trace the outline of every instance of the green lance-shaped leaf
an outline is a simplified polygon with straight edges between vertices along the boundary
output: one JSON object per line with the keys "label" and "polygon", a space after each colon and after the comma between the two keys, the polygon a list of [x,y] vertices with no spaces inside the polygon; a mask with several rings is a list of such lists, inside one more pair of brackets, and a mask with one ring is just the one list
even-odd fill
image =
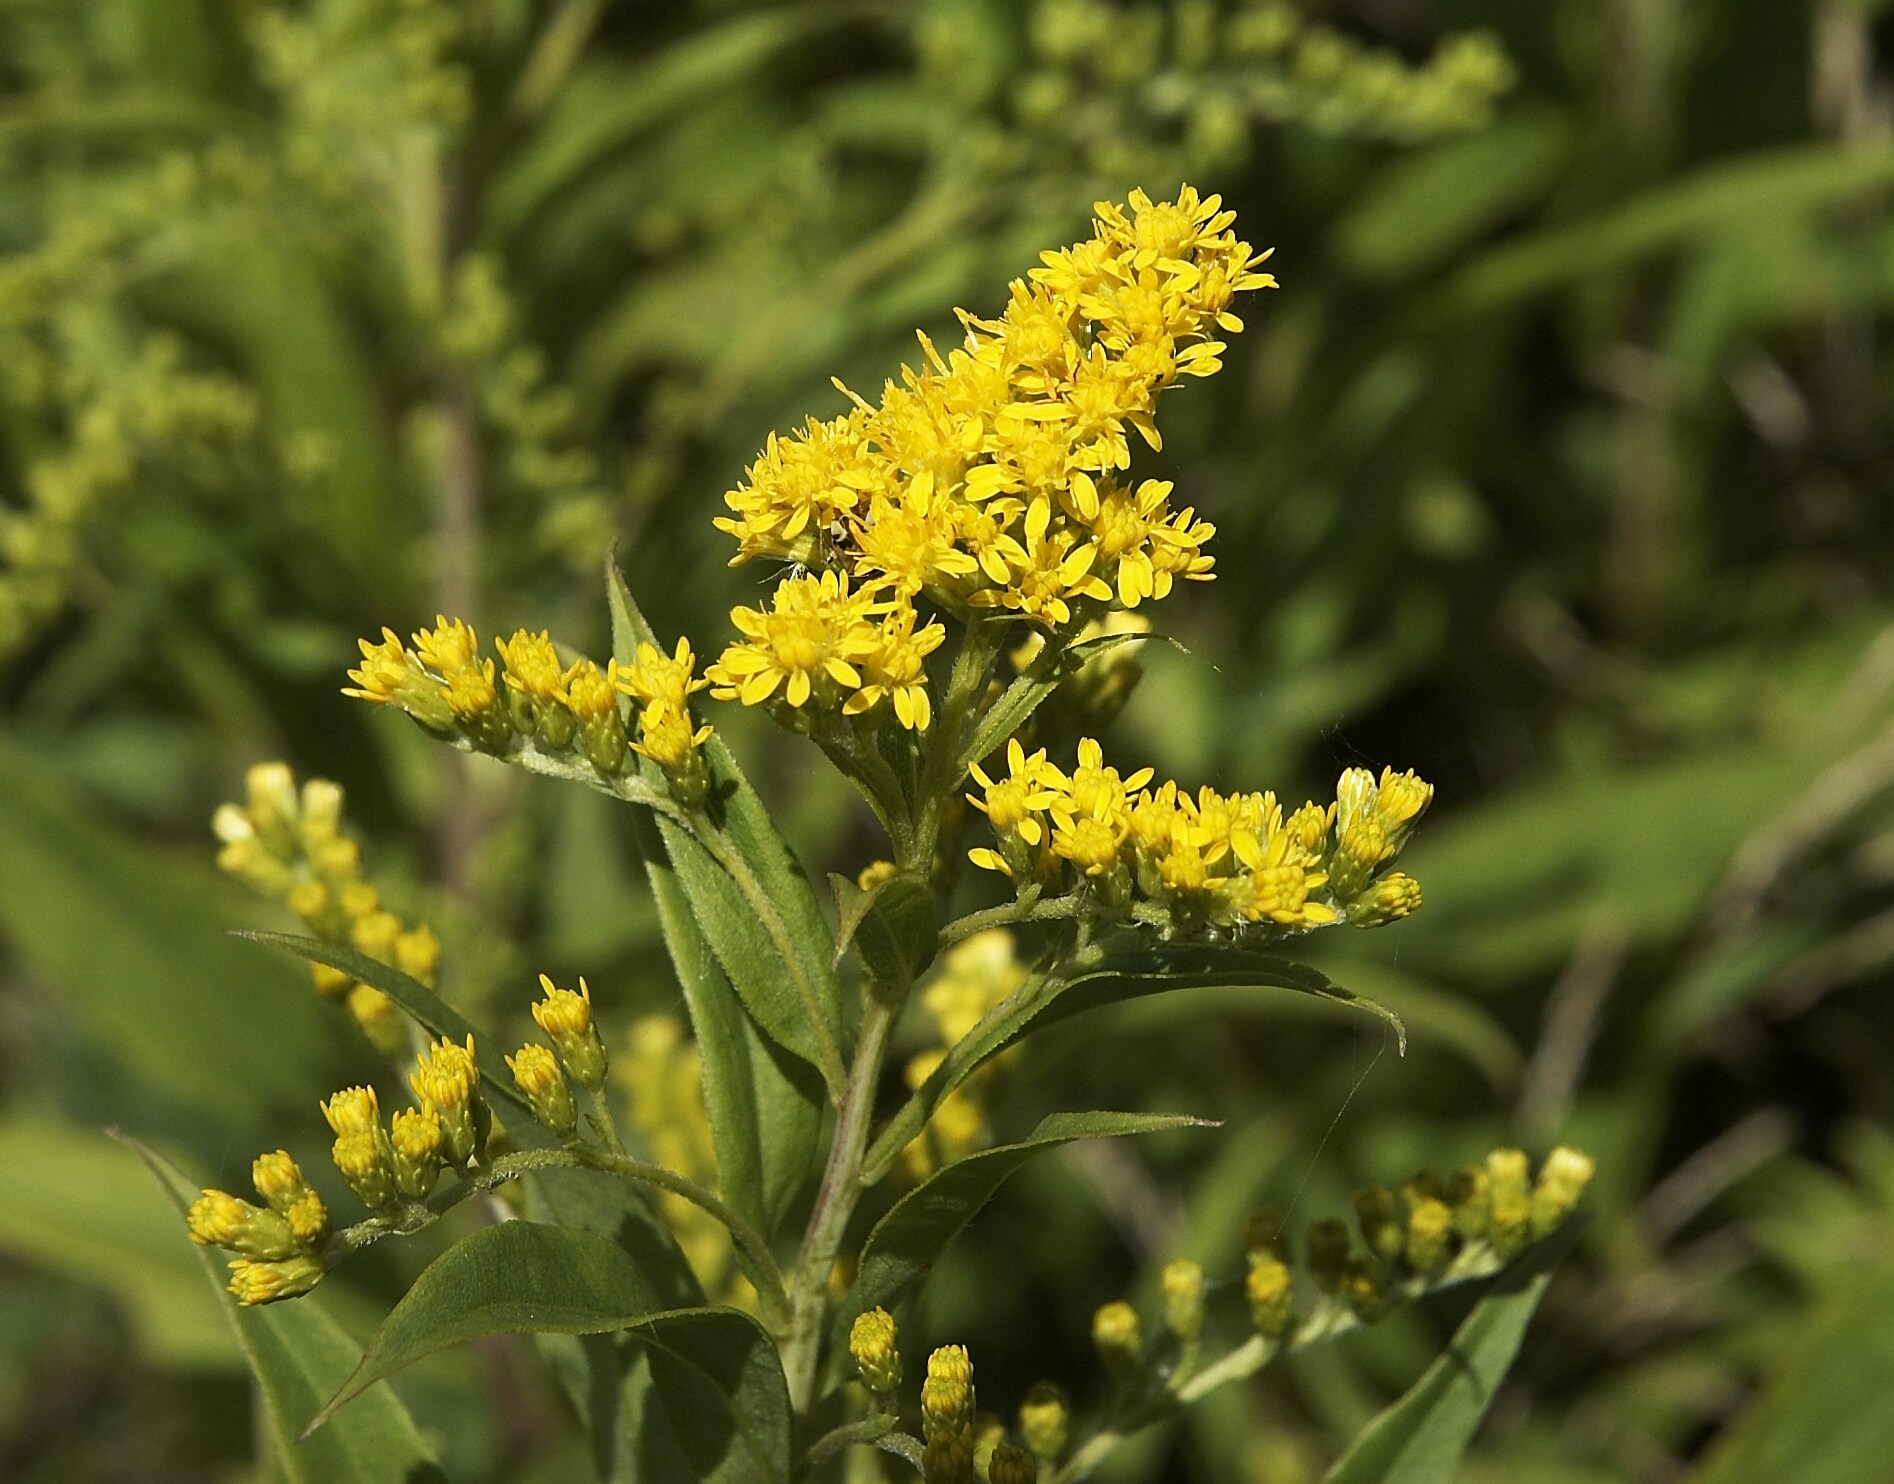
{"label": "green lance-shaped leaf", "polygon": [[517,1089],[492,1036],[474,1026],[431,990],[416,979],[353,949],[306,936],[274,932],[245,930],[232,935],[288,951],[310,961],[332,967],[384,993],[429,1032],[461,1044],[474,1037],[475,1059],[484,1088],[498,1093],[530,1114],[530,1103]]}
{"label": "green lance-shaped leaf", "polygon": [[1172,954],[1156,953],[1118,960],[1069,979],[1032,980],[988,1014],[961,1040],[875,1139],[864,1161],[865,1177],[878,1178],[925,1125],[933,1109],[984,1062],[1026,1036],[1089,1011],[1151,995],[1196,988],[1225,987],[1286,988],[1370,1012],[1393,1026],[1404,1055],[1405,1031],[1399,1017],[1385,1007],[1343,989],[1312,967],[1272,956],[1228,951],[1191,950]]}
{"label": "green lance-shaped leaf", "polygon": [[1414,1385],[1369,1424],[1325,1478],[1325,1484],[1451,1484],[1472,1435],[1518,1351],[1525,1329],[1543,1294],[1553,1268],[1569,1249],[1578,1227],[1572,1226],[1532,1249],[1500,1277],[1458,1329],[1447,1351],[1433,1362]]}
{"label": "green lance-shaped leaf", "polygon": [[944,1249],[1007,1178],[1037,1154],[1083,1139],[1129,1135],[1214,1125],[1190,1116],[1095,1112],[1050,1115],[1023,1141],[982,1151],[948,1165],[901,1198],[872,1230],[862,1255],[857,1288],[862,1309],[893,1304],[929,1271]]}
{"label": "green lance-shaped leaf", "polygon": [[839,912],[835,961],[852,945],[871,975],[882,985],[905,991],[932,961],[938,944],[938,925],[931,889],[911,875],[896,875],[865,891],[840,874],[831,873],[830,880]]}
{"label": "green lance-shaped leaf", "polygon": [[[316,1301],[305,1298],[259,1307],[241,1307],[227,1292],[223,1254],[205,1247],[199,1255],[260,1387],[271,1446],[281,1477],[291,1484],[445,1484],[446,1478],[400,1399],[385,1385],[373,1387],[346,1419],[307,1442],[298,1441],[298,1429],[328,1395],[351,1376],[361,1359],[360,1349]],[[180,1228],[198,1189],[158,1153],[121,1133],[120,1139],[146,1164],[179,1213]]]}
{"label": "green lance-shaped leaf", "polygon": [[[764,1033],[820,1070],[832,1094],[838,1095],[843,1081],[841,990],[829,957],[830,933],[808,878],[720,736],[713,734],[701,749],[711,776],[710,804],[691,829],[662,814],[657,823],[669,860],[701,930],[740,1000]],[[607,559],[607,576],[615,654],[626,664],[635,658],[638,644],[658,641],[627,589],[614,561]]]}
{"label": "green lance-shaped leaf", "polygon": [[[970,766],[998,750],[1012,737],[1061,681],[1077,673],[1090,659],[1127,643],[1148,642],[1159,637],[1144,632],[1103,635],[1059,650],[1049,646],[1009,684],[982,718],[963,749],[956,777],[964,777]],[[1164,640],[1181,649],[1175,640]]]}
{"label": "green lance-shaped leaf", "polygon": [[697,1044],[721,1191],[732,1206],[766,1234],[773,1234],[794,1207],[814,1169],[821,1118],[822,1083],[810,1067],[763,1036],[742,1006],[692,914],[690,903],[666,855],[654,820],[634,813],[634,829],[645,860],[663,934],[685,996]]}
{"label": "green lance-shaped leaf", "polygon": [[426,1268],[379,1328],[357,1366],[309,1422],[307,1432],[315,1432],[341,1408],[373,1384],[434,1351],[480,1337],[508,1333],[603,1333],[627,1328],[665,1310],[661,1294],[621,1246],[594,1233],[527,1221],[509,1221],[475,1232],[457,1242]]}

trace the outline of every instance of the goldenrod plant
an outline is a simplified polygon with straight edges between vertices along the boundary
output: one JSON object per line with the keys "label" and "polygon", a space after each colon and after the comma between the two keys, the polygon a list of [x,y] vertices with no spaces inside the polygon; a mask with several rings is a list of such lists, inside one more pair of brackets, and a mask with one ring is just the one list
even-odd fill
{"label": "goldenrod plant", "polygon": [[[461,1236],[418,1277],[346,1379],[294,1425],[346,1429],[353,1397],[425,1352],[486,1333],[624,1335],[623,1344],[548,1350],[591,1428],[600,1464],[663,1433],[702,1479],[920,1476],[931,1484],[1084,1479],[1127,1437],[1284,1353],[1333,1337],[1447,1285],[1502,1276],[1467,1341],[1486,1386],[1504,1369],[1593,1163],[1559,1147],[1534,1172],[1523,1151],[1358,1196],[1355,1227],[1318,1221],[1295,1253],[1275,1216],[1250,1222],[1246,1272],[1215,1276],[1183,1256],[1162,1267],[1155,1311],[1113,1298],[1095,1312],[1101,1407],[1071,1416],[1048,1388],[1000,1401],[1016,1428],[978,1413],[968,1348],[933,1347],[915,1398],[904,1389],[900,1321],[945,1245],[1031,1156],[1079,1141],[1192,1129],[1191,1113],[1056,1112],[1019,1138],[990,1125],[993,1078],[1030,1076],[1036,1033],[1087,1008],[1204,985],[1267,985],[1365,1007],[1294,956],[1308,933],[1391,924],[1419,908],[1420,888],[1396,863],[1434,793],[1413,771],[1345,769],[1327,803],[1184,784],[1112,762],[1097,735],[1133,679],[1110,653],[1144,641],[1144,610],[1214,573],[1213,528],[1171,483],[1136,473],[1169,394],[1220,369],[1242,297],[1276,284],[1218,199],[1185,187],[1173,200],[1098,204],[1090,238],[1044,255],[990,318],[962,311],[959,345],[932,343],[873,399],[843,387],[844,410],[772,438],[715,523],[773,583],[701,672],[691,640],[655,634],[614,567],[607,572],[614,652],[599,661],[524,628],[486,648],[463,618],[363,641],[346,695],[406,716],[443,744],[595,790],[629,807],[690,1023],[616,1016],[610,985],[539,977],[535,1038],[514,1049],[437,993],[438,941],[380,906],[331,784],[266,764],[215,821],[225,867],[289,906],[311,934],[258,936],[304,955],[385,1054],[412,1059],[411,1104],[389,1110],[367,1080],[322,1101],[336,1173],[366,1215],[344,1223],[283,1150],[256,1160],[257,1205],[214,1189],[188,1206],[191,1240],[230,1253],[229,1292],[242,1307],[299,1298],[369,1244],[422,1231],[474,1200],[502,1219]],[[880,824],[884,855],[832,883],[827,911],[718,732],[719,707],[752,709],[827,756]],[[932,1028],[898,1098],[885,1096],[898,1024],[911,1004]],[[1454,1456],[1485,1402],[1448,1387]]]}

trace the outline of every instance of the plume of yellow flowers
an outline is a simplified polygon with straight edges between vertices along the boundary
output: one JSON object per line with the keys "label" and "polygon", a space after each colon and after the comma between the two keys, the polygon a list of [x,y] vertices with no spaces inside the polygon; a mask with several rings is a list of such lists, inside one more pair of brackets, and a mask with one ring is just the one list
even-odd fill
{"label": "plume of yellow flowers", "polygon": [[1170,780],[1152,789],[1150,768],[1125,776],[1106,764],[1097,740],[1080,740],[1077,765],[1069,774],[1048,760],[1044,749],[1028,754],[1015,737],[1007,746],[1007,771],[996,778],[976,764],[971,772],[983,791],[966,795],[994,831],[995,845],[971,849],[971,862],[1052,896],[1087,886],[1099,902],[1133,917],[1154,906],[1169,926],[1230,928],[1259,925],[1295,931],[1346,921],[1357,926],[1377,926],[1406,915],[1420,905],[1419,885],[1402,873],[1386,871],[1432,798],[1433,788],[1413,774],[1348,769],[1339,781],[1335,804],[1308,803],[1288,813],[1272,792],[1225,795],[1205,786],[1194,796]]}
{"label": "plume of yellow flowers", "polygon": [[1042,265],[1014,284],[997,319],[960,312],[966,341],[944,355],[923,335],[924,362],[885,387],[878,405],[853,394],[846,413],[770,440],[716,523],[739,542],[733,564],[764,556],[795,564],[764,609],[736,608],[731,617],[741,635],[706,672],[718,697],[795,713],[805,708],[873,718],[885,700],[901,727],[924,731],[932,717],[922,660],[944,640],[942,626],[919,615],[918,597],[955,616],[996,608],[1054,630],[1083,615],[1167,597],[1177,579],[1209,580],[1214,560],[1203,549],[1215,528],[1172,502],[1169,482],[1129,478],[1133,434],[1157,449],[1156,400],[1182,376],[1207,376],[1220,368],[1224,334],[1242,329],[1230,307],[1238,291],[1275,285],[1258,254],[1229,231],[1234,215],[1186,186],[1175,201],[1156,203],[1134,190],[1128,209],[1100,202],[1090,239],[1043,256]]}
{"label": "plume of yellow flowers", "polygon": [[[253,766],[247,775],[245,802],[220,805],[213,818],[213,829],[221,843],[217,864],[264,894],[284,903],[320,938],[351,947],[433,988],[442,948],[427,924],[406,925],[383,905],[379,890],[364,876],[361,847],[343,828],[343,790],[332,781],[311,777],[298,788],[287,764],[275,762]],[[371,1042],[388,1055],[398,1052],[406,1042],[393,1002],[378,990],[326,965],[312,965],[315,987],[324,995],[344,1000]]]}

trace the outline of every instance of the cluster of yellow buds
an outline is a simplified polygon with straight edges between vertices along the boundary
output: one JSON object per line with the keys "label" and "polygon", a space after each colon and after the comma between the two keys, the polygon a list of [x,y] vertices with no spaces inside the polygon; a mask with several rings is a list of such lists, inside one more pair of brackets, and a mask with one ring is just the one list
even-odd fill
{"label": "cluster of yellow buds", "polygon": [[[218,866],[288,906],[318,938],[349,946],[433,988],[440,958],[440,943],[427,924],[407,925],[384,907],[378,889],[364,877],[361,846],[342,829],[343,790],[328,779],[310,778],[298,789],[288,765],[278,762],[257,765],[247,772],[245,802],[222,804],[213,817],[213,828],[221,844]],[[368,1037],[385,1054],[397,1054],[403,1047],[402,1027],[394,1003],[379,991],[325,965],[313,965],[314,985],[325,995],[343,999]]]}
{"label": "cluster of yellow buds", "polygon": [[916,613],[917,597],[960,617],[990,607],[1057,629],[1083,611],[1165,598],[1178,578],[1209,579],[1214,560],[1202,550],[1215,528],[1172,504],[1169,482],[1128,479],[1131,430],[1157,448],[1156,399],[1181,376],[1213,374],[1224,347],[1217,334],[1242,328],[1229,309],[1237,292],[1275,283],[1256,268],[1264,259],[1229,231],[1234,215],[1186,186],[1172,203],[1132,193],[1129,210],[1101,201],[1089,240],[1043,256],[1043,265],[1010,286],[1008,305],[996,320],[960,312],[966,343],[943,356],[923,335],[924,364],[886,385],[878,406],[852,394],[850,411],[770,441],[716,523],[740,543],[733,565],[761,555],[796,564],[765,611],[739,608],[731,616],[743,636],[709,672],[721,696],[793,712],[805,707],[873,718],[885,697],[901,726],[923,730],[930,714],[922,660],[945,636]]}
{"label": "cluster of yellow buds", "polygon": [[312,1289],[326,1271],[321,1252],[329,1233],[328,1213],[319,1195],[305,1182],[294,1160],[284,1151],[259,1155],[252,1168],[253,1186],[267,1204],[261,1208],[218,1189],[205,1189],[188,1211],[187,1224],[192,1241],[238,1254],[230,1264],[230,1292],[246,1305],[299,1295]]}
{"label": "cluster of yellow buds", "polygon": [[973,863],[1053,895],[1087,886],[1107,908],[1128,912],[1136,901],[1161,907],[1171,925],[1229,927],[1259,923],[1300,931],[1342,921],[1366,927],[1393,921],[1419,906],[1419,886],[1408,876],[1387,871],[1432,796],[1432,787],[1410,773],[1348,769],[1338,783],[1337,802],[1325,807],[1310,802],[1287,814],[1272,792],[1225,795],[1205,786],[1194,797],[1171,781],[1151,789],[1149,768],[1124,776],[1104,762],[1100,744],[1088,737],[1078,744],[1078,765],[1069,774],[1048,760],[1043,749],[1028,754],[1016,738],[1007,744],[1007,773],[995,778],[976,765],[971,771],[984,792],[966,796],[987,817],[998,845],[969,851]]}
{"label": "cluster of yellow buds", "polygon": [[443,1038],[418,1055],[409,1082],[419,1105],[396,1112],[384,1128],[378,1094],[368,1085],[343,1089],[320,1105],[334,1136],[332,1161],[356,1197],[373,1212],[399,1203],[421,1201],[432,1191],[443,1164],[464,1170],[484,1159],[491,1124],[470,1037],[464,1046]]}
{"label": "cluster of yellow buds", "polygon": [[[911,1057],[903,1070],[909,1088],[919,1090],[953,1048],[990,1011],[1022,986],[1028,973],[1016,956],[1013,935],[1005,929],[990,929],[968,937],[941,957],[938,969],[921,994],[922,1006],[934,1022],[939,1043]],[[902,1169],[916,1181],[972,1151],[986,1134],[988,1107],[1004,1082],[1005,1055],[988,1060],[938,1102],[925,1130],[902,1151]]]}
{"label": "cluster of yellow buds", "polygon": [[[580,753],[602,776],[620,775],[632,750],[654,761],[687,799],[702,798],[703,776],[698,750],[711,728],[693,726],[687,698],[706,683],[692,677],[695,660],[685,640],[667,657],[644,644],[635,661],[622,671],[614,660],[603,669],[585,657],[563,663],[548,633],[521,630],[493,645],[500,661],[482,657],[477,632],[461,620],[437,616],[436,627],[415,632],[411,647],[386,628],[380,643],[359,640],[363,659],[343,693],[368,702],[395,706],[436,735],[459,738],[486,752],[503,756],[529,742],[552,754]],[[622,691],[638,703],[636,735],[628,735],[617,699]]]}
{"label": "cluster of yellow buds", "polygon": [[[949,1345],[931,1352],[920,1393],[923,1482],[929,1484],[1036,1484],[1042,1462],[1048,1464],[1064,1446],[1065,1416],[1063,1401],[1047,1388],[1037,1388],[1020,1411],[1020,1432],[1026,1446],[1011,1444],[1000,1420],[976,1413],[972,1363],[965,1346]],[[899,1414],[902,1372],[895,1321],[886,1310],[878,1308],[859,1314],[849,1332],[849,1351],[875,1411],[891,1420]]]}
{"label": "cluster of yellow buds", "polygon": [[578,990],[563,989],[542,973],[538,980],[544,996],[532,1006],[532,1017],[553,1044],[552,1049],[529,1042],[506,1060],[518,1086],[538,1120],[562,1138],[574,1135],[578,1124],[577,1107],[567,1078],[596,1097],[603,1091],[607,1073],[607,1056],[593,1019],[589,985],[581,977]]}
{"label": "cluster of yellow buds", "polygon": [[[378,1093],[370,1086],[344,1088],[319,1105],[334,1135],[331,1158],[348,1187],[372,1213],[427,1198],[444,1164],[463,1170],[484,1159],[491,1123],[469,1037],[464,1047],[444,1038],[419,1055],[410,1082],[419,1106],[398,1111],[384,1128]],[[330,1231],[327,1210],[289,1155],[280,1151],[259,1156],[253,1168],[253,1182],[269,1209],[259,1209],[218,1190],[206,1190],[189,1212],[188,1225],[193,1241],[223,1247],[241,1255],[232,1265],[231,1291],[243,1305],[258,1304],[307,1292],[324,1272],[323,1250]]]}

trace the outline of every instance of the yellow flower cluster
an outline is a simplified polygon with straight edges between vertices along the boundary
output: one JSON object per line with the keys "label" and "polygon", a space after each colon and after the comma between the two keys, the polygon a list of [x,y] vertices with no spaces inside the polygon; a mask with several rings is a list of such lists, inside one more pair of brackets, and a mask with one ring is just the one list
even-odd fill
{"label": "yellow flower cluster", "polygon": [[[363,658],[344,694],[376,704],[393,705],[436,734],[462,737],[485,751],[503,754],[527,738],[553,754],[579,750],[602,775],[614,776],[623,771],[628,748],[655,762],[688,798],[701,797],[704,776],[698,750],[713,729],[693,726],[687,698],[709,682],[693,678],[695,660],[687,640],[680,639],[672,656],[641,644],[635,661],[622,670],[614,659],[603,669],[586,657],[563,663],[548,633],[520,630],[493,645],[500,661],[481,657],[477,631],[460,620],[437,616],[435,627],[415,632],[411,647],[386,628],[380,643],[359,640]],[[638,706],[637,736],[628,739],[617,698],[622,691]]]}
{"label": "yellow flower cluster", "polygon": [[1041,267],[1011,285],[1007,306],[996,320],[961,313],[966,343],[944,356],[923,336],[925,364],[886,386],[878,406],[855,396],[850,411],[770,441],[716,523],[740,543],[733,565],[763,555],[814,570],[786,578],[767,611],[738,609],[732,617],[743,636],[709,672],[724,698],[871,713],[885,696],[903,725],[918,730],[928,721],[920,659],[940,642],[937,625],[920,623],[913,605],[920,595],[953,614],[994,607],[1056,629],[1083,609],[1165,598],[1178,578],[1208,579],[1214,560],[1202,550],[1214,529],[1190,508],[1173,509],[1169,482],[1128,479],[1132,430],[1156,448],[1156,399],[1182,376],[1214,373],[1224,347],[1217,334],[1242,328],[1230,309],[1236,292],[1274,284],[1255,253],[1229,230],[1234,216],[1186,186],[1174,202],[1155,203],[1134,191],[1129,210],[1100,202],[1091,239],[1043,256]]}
{"label": "yellow flower cluster", "polygon": [[[1012,934],[1003,928],[976,933],[947,951],[921,996],[922,1005],[935,1024],[939,1045],[912,1056],[904,1070],[908,1087],[918,1090],[939,1066],[953,1046],[969,1034],[988,1012],[1020,988],[1027,972],[1016,956]],[[1006,1056],[991,1058],[937,1103],[926,1129],[902,1150],[902,1170],[916,1181],[971,1152],[987,1134],[987,1110],[1004,1076]]]}
{"label": "yellow flower cluster", "polygon": [[[213,828],[221,844],[219,866],[289,907],[319,938],[349,946],[432,987],[439,964],[440,943],[427,924],[407,925],[383,906],[378,889],[364,877],[360,845],[342,830],[343,791],[332,781],[309,778],[298,791],[287,764],[259,764],[248,771],[244,804],[226,803],[214,813]],[[343,999],[372,1042],[387,1055],[397,1053],[404,1043],[395,1004],[379,991],[325,965],[313,965],[314,984],[322,994]]]}
{"label": "yellow flower cluster", "polygon": [[1341,921],[1373,927],[1406,915],[1420,905],[1419,886],[1406,875],[1385,872],[1432,798],[1432,787],[1409,772],[1346,770],[1338,785],[1336,803],[1323,807],[1310,802],[1287,814],[1272,792],[1224,795],[1205,786],[1194,797],[1172,781],[1150,789],[1150,768],[1125,777],[1104,763],[1100,744],[1088,737],[1078,744],[1078,764],[1069,774],[1048,760],[1043,749],[1028,755],[1016,738],[1007,745],[1008,772],[995,778],[976,765],[972,771],[983,792],[967,799],[986,816],[998,844],[969,851],[972,862],[1054,895],[1087,884],[1107,907],[1130,911],[1138,900],[1160,906],[1172,924],[1229,927],[1256,923],[1301,931]]}
{"label": "yellow flower cluster", "polygon": [[834,572],[786,578],[773,592],[768,610],[737,607],[730,616],[744,639],[731,645],[706,672],[716,698],[757,705],[774,700],[793,710],[815,701],[817,709],[858,717],[872,713],[885,699],[902,728],[925,731],[932,717],[923,662],[945,639],[945,628],[936,621],[922,625],[913,604],[877,585],[851,590],[848,577]]}
{"label": "yellow flower cluster", "polygon": [[238,1255],[230,1264],[230,1292],[246,1305],[302,1294],[312,1288],[325,1272],[321,1252],[329,1232],[328,1214],[319,1195],[307,1185],[293,1159],[283,1150],[258,1156],[251,1171],[256,1192],[268,1203],[263,1209],[218,1189],[205,1189],[186,1215],[190,1239],[200,1245],[220,1247]]}

